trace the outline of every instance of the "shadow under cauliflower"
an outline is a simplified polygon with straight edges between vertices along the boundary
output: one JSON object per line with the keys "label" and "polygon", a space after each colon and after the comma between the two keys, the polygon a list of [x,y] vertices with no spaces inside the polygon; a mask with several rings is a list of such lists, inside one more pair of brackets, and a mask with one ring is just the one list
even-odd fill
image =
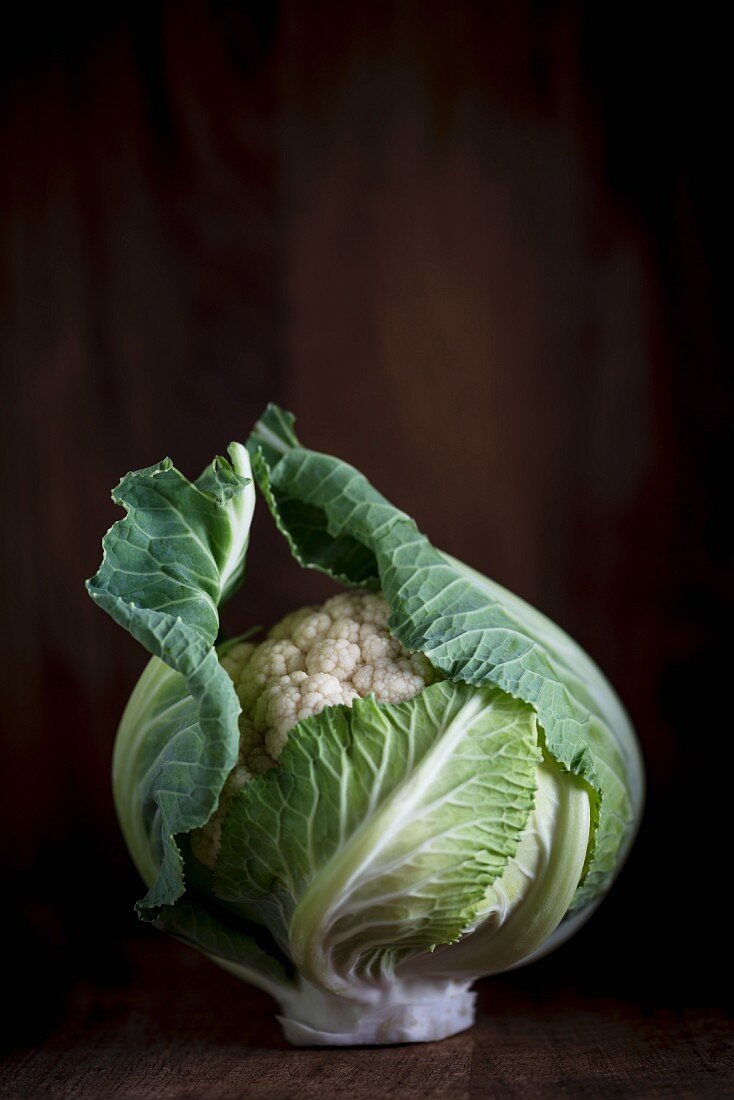
{"label": "shadow under cauliflower", "polygon": [[410,700],[442,677],[423,654],[410,652],[388,631],[389,606],[381,594],[349,592],[336,595],[320,606],[309,606],[290,613],[270,630],[263,643],[242,642],[230,648],[220,662],[232,679],[242,708],[239,718],[240,737],[238,762],[227,779],[214,814],[207,824],[190,835],[193,855],[210,870],[215,865],[220,847],[222,824],[231,800],[249,780],[275,766],[294,725],[319,713],[327,706],[351,705],[355,698],[373,695],[378,703],[393,704]]}

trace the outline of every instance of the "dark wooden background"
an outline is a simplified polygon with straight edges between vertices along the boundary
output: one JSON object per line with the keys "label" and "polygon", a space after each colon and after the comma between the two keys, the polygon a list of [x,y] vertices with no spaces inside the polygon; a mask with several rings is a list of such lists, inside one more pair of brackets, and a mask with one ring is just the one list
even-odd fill
{"label": "dark wooden background", "polygon": [[[638,726],[649,769],[649,808],[638,846],[616,890],[589,927],[556,957],[499,986],[519,1021],[561,984],[572,1000],[547,1002],[551,1033],[518,1024],[517,1051],[534,1044],[562,1058],[547,1094],[574,1095],[579,1048],[603,1051],[617,1020],[678,1020],[678,1033],[661,1023],[650,1095],[664,1094],[666,1066],[683,1066],[674,1095],[711,1095],[726,1061],[714,1016],[729,919],[721,895],[731,862],[724,755],[731,739],[728,605],[729,420],[725,383],[725,232],[726,58],[722,25],[710,13],[574,3],[281,3],[269,6],[192,2],[23,8],[2,41],[0,252],[2,368],[2,828],[5,952],[23,958],[11,1000],[20,1049],[45,1040],[75,1063],[74,1043],[95,1021],[78,1004],[107,1005],[110,1036],[122,1006],[150,1013],[150,957],[172,960],[160,983],[180,992],[183,972],[234,1009],[245,990],[138,927],[130,909],[138,888],[115,825],[107,777],[115,724],[145,657],[85,596],[82,581],[97,569],[101,534],[117,516],[108,493],[123,472],[169,455],[191,475],[248,428],[271,398],[297,411],[304,441],[355,462],[441,545],[516,591],[563,624],[610,673]],[[228,613],[230,623],[265,622],[328,588],[293,565],[259,509],[248,586]],[[645,1041],[623,1063],[600,1062],[582,1087],[615,1095],[644,1095]],[[135,1084],[115,1067],[121,1095],[215,1095],[209,1084]],[[397,1061],[388,1091],[470,1088],[463,1079],[417,1079]],[[612,1004],[595,1018],[592,1049],[578,1039],[585,1006]],[[334,1077],[314,1071],[318,1090],[350,1088],[349,1061]],[[533,1083],[507,1070],[492,1070],[508,1096]],[[13,1096],[41,1089],[31,1061]],[[199,1040],[203,1052],[225,1039],[209,1031]],[[133,1026],[127,1053],[146,1042]],[[56,1086],[83,1093],[73,1074]],[[256,1041],[278,1043],[267,1022]]]}

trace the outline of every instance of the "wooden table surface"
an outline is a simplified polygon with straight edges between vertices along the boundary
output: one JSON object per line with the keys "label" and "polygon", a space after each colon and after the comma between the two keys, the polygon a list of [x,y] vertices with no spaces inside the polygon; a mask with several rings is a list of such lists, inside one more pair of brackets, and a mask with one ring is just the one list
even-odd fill
{"label": "wooden table surface", "polygon": [[122,984],[83,982],[72,988],[65,1017],[38,1048],[15,1051],[6,1062],[0,1077],[0,1094],[11,1098],[44,1096],[166,1098],[192,1097],[303,1100],[313,1097],[440,1097],[452,1100],[468,1097],[734,1097],[732,1030],[723,1014],[710,1009],[654,1009],[616,998],[590,996],[572,988],[542,986],[530,970],[482,984],[477,1025],[465,1033],[439,1043],[382,1048],[332,1049],[293,1049],[280,1036],[269,998],[222,972],[191,950],[161,937],[125,945],[131,969]]}

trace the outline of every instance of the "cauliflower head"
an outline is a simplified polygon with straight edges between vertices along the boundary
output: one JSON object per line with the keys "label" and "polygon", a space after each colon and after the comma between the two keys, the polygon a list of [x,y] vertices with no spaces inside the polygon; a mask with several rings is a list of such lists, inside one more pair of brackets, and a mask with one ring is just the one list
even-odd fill
{"label": "cauliflower head", "polygon": [[242,709],[239,719],[239,759],[224,785],[216,812],[206,825],[192,834],[191,847],[197,860],[212,869],[218,856],[223,820],[233,797],[254,777],[274,767],[288,739],[289,731],[299,722],[321,712],[326,706],[351,705],[354,699],[372,694],[378,703],[400,703],[412,699],[426,687],[442,678],[422,653],[411,653],[388,631],[389,606],[381,594],[348,592],[336,595],[320,606],[307,606],[291,613],[272,628],[262,643],[241,642],[227,651],[221,662],[234,684]]}

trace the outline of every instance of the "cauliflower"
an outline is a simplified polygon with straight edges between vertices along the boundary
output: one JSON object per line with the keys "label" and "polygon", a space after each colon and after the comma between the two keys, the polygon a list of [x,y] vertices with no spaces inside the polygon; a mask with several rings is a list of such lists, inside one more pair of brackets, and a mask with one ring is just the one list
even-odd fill
{"label": "cauliflower", "polygon": [[322,711],[326,706],[351,705],[354,699],[372,694],[378,703],[398,703],[410,700],[441,677],[422,653],[411,653],[388,632],[389,605],[380,594],[349,592],[336,595],[319,607],[309,606],[291,613],[269,631],[267,639],[259,644],[244,641],[231,648],[220,662],[233,681],[241,705],[239,758],[222,791],[215,814],[205,826],[192,834],[192,852],[201,863],[212,869],[218,855],[223,820],[233,797],[249,779],[274,767],[288,739],[288,733],[297,723]]}
{"label": "cauliflower", "polygon": [[[644,773],[635,736],[619,699],[590,658],[550,621],[482,574],[434,547],[412,520],[343,460],[300,446],[291,413],[270,405],[244,445],[235,442],[192,483],[167,460],[123,477],[113,494],[126,513],[104,536],[102,565],[87,587],[94,601],[150,651],[151,658],[124,712],[115,743],[113,773],[115,804],[127,845],[148,888],[138,913],[277,999],[285,1038],[298,1045],[339,1047],[437,1040],[463,1030],[474,1020],[474,979],[517,967],[562,943],[583,923],[611,884],[633,840],[642,808]],[[298,565],[319,570],[340,582],[381,586],[386,598],[358,590],[289,614],[257,644],[248,640],[216,649],[220,609],[244,577],[257,484]]]}

